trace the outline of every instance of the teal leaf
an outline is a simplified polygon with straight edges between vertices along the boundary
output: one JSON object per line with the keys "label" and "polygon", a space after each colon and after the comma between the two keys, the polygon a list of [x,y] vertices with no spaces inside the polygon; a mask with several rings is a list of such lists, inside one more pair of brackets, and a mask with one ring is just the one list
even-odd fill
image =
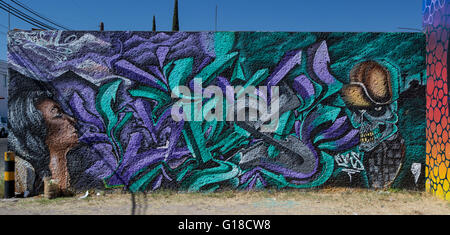
{"label": "teal leaf", "polygon": [[134,97],[140,97],[149,99],[153,100],[157,102],[157,104],[154,109],[154,114],[158,112],[160,108],[164,107],[167,104],[171,102],[171,97],[167,94],[159,89],[153,88],[146,86],[141,86],[136,89],[129,90],[130,95]]}
{"label": "teal leaf", "polygon": [[212,157],[211,153],[206,147],[206,141],[204,137],[202,126],[202,122],[196,121],[188,121],[190,122],[185,122],[185,127],[183,131],[184,136],[189,149],[195,158],[203,163],[205,163],[212,159]]}
{"label": "teal leaf", "polygon": [[198,75],[196,75],[197,78],[201,78],[202,80],[203,85],[207,85],[223,71],[228,68],[232,66],[237,57],[238,53],[239,52],[234,52],[223,56],[217,57],[214,61],[204,68],[202,70]]}
{"label": "teal leaf", "polygon": [[185,190],[192,191],[198,191],[204,186],[230,180],[231,179],[238,176],[239,172],[239,168],[234,163],[222,161],[214,159],[212,160],[220,165],[219,166],[211,168],[200,170],[194,170],[191,176],[186,179],[182,184],[181,188]]}
{"label": "teal leaf", "polygon": [[170,73],[168,80],[169,86],[171,90],[178,86],[185,85],[186,83],[187,78],[192,72],[193,58],[184,58],[186,59],[181,59],[174,62],[174,66]]}
{"label": "teal leaf", "polygon": [[109,83],[105,84],[100,87],[98,94],[96,98],[96,108],[97,110],[106,122],[107,134],[111,137],[113,127],[117,124],[118,118],[113,110],[113,106],[116,100],[117,91],[122,81],[117,79],[116,81]]}

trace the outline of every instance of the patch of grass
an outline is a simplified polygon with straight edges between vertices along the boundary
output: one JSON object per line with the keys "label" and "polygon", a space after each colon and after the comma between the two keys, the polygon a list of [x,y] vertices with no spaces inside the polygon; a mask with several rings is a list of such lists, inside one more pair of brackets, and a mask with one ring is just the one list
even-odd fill
{"label": "patch of grass", "polygon": [[54,204],[54,205],[73,200],[73,198],[65,197],[60,197],[52,199],[49,199],[42,196],[38,196],[38,197],[33,198],[30,200],[20,200],[20,204],[24,205],[38,203],[36,204],[43,205],[49,205]]}
{"label": "patch of grass", "polygon": [[[167,198],[176,194],[177,194],[177,191],[165,189],[161,190],[159,190],[155,192],[147,192],[147,196],[154,199],[165,198]],[[142,193],[138,193],[135,195],[139,195]]]}

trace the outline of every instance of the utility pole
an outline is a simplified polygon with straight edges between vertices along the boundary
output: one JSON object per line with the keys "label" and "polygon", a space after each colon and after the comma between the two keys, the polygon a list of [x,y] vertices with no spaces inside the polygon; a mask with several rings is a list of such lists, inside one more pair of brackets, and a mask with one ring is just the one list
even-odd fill
{"label": "utility pole", "polygon": [[174,10],[173,17],[173,22],[172,31],[179,31],[179,26],[178,9],[178,0],[175,0]]}
{"label": "utility pole", "polygon": [[100,22],[100,31],[104,31],[104,23],[102,22]]}
{"label": "utility pole", "polygon": [[11,16],[10,12],[11,10],[8,6],[8,31],[10,31],[10,14]]}
{"label": "utility pole", "polygon": [[155,32],[156,30],[156,24],[155,15],[153,15],[153,22],[152,31]]}

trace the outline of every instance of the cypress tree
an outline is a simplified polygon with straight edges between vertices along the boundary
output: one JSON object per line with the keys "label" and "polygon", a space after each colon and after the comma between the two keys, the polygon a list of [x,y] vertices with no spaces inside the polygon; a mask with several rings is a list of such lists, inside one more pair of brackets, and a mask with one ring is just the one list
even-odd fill
{"label": "cypress tree", "polygon": [[172,31],[179,31],[179,27],[178,10],[178,0],[175,0],[174,12],[173,17],[173,22]]}
{"label": "cypress tree", "polygon": [[155,32],[156,30],[156,24],[155,15],[153,15],[153,22],[152,31]]}

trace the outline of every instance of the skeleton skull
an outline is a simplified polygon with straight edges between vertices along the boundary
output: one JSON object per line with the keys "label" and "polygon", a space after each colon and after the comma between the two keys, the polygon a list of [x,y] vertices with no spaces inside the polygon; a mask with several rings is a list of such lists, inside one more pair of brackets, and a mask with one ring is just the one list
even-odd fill
{"label": "skeleton skull", "polygon": [[372,150],[382,142],[392,137],[397,131],[397,126],[394,124],[398,121],[397,110],[397,102],[393,100],[393,86],[391,82],[391,72],[383,65],[376,61],[364,61],[354,66],[350,73],[350,83],[344,86],[342,93],[343,97],[352,113],[351,116],[353,127],[360,129],[360,150],[367,152]]}
{"label": "skeleton skull", "polygon": [[355,127],[359,128],[360,132],[360,151],[368,152],[372,150],[382,142],[388,139],[394,135],[397,130],[397,126],[394,124],[398,121],[398,117],[396,113],[396,107],[395,102],[394,104],[377,106],[364,109],[357,109],[353,112],[352,117],[352,122]]}

